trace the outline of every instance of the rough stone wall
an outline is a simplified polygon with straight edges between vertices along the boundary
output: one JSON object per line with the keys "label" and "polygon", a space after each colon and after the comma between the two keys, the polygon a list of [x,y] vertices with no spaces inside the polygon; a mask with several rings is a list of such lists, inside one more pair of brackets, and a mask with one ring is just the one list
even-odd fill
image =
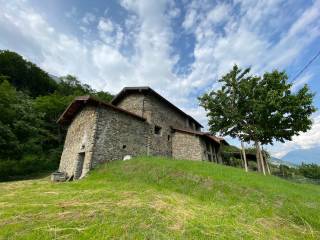
{"label": "rough stone wall", "polygon": [[98,108],[97,111],[98,118],[97,122],[95,140],[95,145],[93,150],[92,167],[94,167],[98,164],[104,162],[123,159],[124,156],[129,155],[134,156],[147,154],[147,132],[150,128],[148,123],[122,112],[107,108]]}
{"label": "rough stone wall", "polygon": [[[124,109],[135,113],[141,116],[145,117],[150,124],[150,130],[148,134],[148,154],[153,155],[172,156],[172,138],[171,127],[183,128],[188,129],[194,130],[194,125],[190,124],[189,119],[182,114],[167,105],[167,104],[160,100],[155,96],[143,93],[132,93],[124,98],[124,99],[117,104],[117,106]],[[156,125],[157,126],[161,127],[161,134],[155,134],[154,130]]]}
{"label": "rough stone wall", "polygon": [[97,117],[96,112],[96,108],[92,106],[87,106],[81,111],[77,114],[70,125],[69,125],[60,162],[59,171],[67,173],[68,176],[72,176],[76,169],[76,162],[78,158],[80,153],[84,153],[85,155],[83,168],[82,175],[84,175],[90,170],[91,166],[91,160],[94,142],[95,129]]}
{"label": "rough stone wall", "polygon": [[143,117],[147,117],[145,116],[143,116],[143,112],[144,96],[143,94],[136,94],[134,93],[122,99],[123,100],[116,105],[121,108],[136,114]]}
{"label": "rough stone wall", "polygon": [[[150,141],[149,143],[150,147],[150,151],[152,155],[157,155],[172,156],[172,150],[173,152],[172,143],[172,139],[173,139],[171,127],[184,128],[189,129],[193,129],[189,125],[189,119],[182,114],[178,112],[156,97],[150,94],[147,99],[147,104],[145,104],[147,110],[151,109],[150,110],[151,114],[150,119],[151,125]],[[155,126],[161,126],[161,135],[154,134],[154,130]]]}
{"label": "rough stone wall", "polygon": [[173,158],[179,159],[200,160],[200,161],[204,159],[204,141],[198,136],[186,133],[179,132],[175,132],[173,135],[172,142],[172,154]]}

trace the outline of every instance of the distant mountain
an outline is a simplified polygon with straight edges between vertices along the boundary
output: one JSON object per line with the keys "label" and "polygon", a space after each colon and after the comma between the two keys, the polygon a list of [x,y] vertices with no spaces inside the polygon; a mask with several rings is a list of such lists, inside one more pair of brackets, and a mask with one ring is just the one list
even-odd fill
{"label": "distant mountain", "polygon": [[288,162],[290,162],[298,165],[302,163],[315,163],[320,165],[320,147],[314,147],[316,148],[304,149],[300,149],[294,150],[286,154],[282,159]]}
{"label": "distant mountain", "polygon": [[271,156],[271,158],[270,162],[275,165],[279,166],[280,165],[285,165],[291,167],[297,167],[297,165],[288,161],[287,161],[274,157]]}

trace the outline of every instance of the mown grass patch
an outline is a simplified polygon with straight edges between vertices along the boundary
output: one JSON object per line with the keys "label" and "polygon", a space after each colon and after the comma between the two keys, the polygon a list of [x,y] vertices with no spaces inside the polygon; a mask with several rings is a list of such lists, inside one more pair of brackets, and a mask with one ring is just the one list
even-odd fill
{"label": "mown grass patch", "polygon": [[0,239],[165,239],[320,239],[320,187],[315,185],[294,183],[270,176],[266,177],[256,173],[246,173],[242,170],[205,162],[184,161],[153,157],[142,157],[127,161],[117,161],[103,165],[93,171],[84,180],[65,183],[51,183],[48,178],[4,183],[0,183]]}

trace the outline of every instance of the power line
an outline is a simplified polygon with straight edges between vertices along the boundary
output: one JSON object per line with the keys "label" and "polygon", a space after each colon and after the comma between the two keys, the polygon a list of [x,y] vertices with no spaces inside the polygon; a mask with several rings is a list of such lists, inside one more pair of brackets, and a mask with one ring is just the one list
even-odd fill
{"label": "power line", "polygon": [[315,56],[300,70],[300,73],[299,71],[293,79],[292,78],[292,82],[293,84],[295,80],[312,64],[312,62],[316,60],[316,58],[320,56],[320,49]]}

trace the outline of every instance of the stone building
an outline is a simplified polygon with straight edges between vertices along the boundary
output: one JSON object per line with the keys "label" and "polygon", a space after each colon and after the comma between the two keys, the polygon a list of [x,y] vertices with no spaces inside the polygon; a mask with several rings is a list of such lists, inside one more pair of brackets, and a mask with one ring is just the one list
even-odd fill
{"label": "stone building", "polygon": [[202,125],[193,118],[175,106],[152,89],[148,87],[127,87],[114,97],[111,104],[100,101],[92,97],[88,96],[77,97],[68,107],[60,117],[57,122],[62,125],[68,125],[68,129],[64,147],[60,162],[59,171],[63,173],[69,178],[77,179],[85,176],[87,172],[98,164],[104,162],[123,159],[125,156],[152,155],[158,155],[182,159],[199,160],[221,162],[221,150],[222,144],[227,144],[224,140],[201,131]]}

